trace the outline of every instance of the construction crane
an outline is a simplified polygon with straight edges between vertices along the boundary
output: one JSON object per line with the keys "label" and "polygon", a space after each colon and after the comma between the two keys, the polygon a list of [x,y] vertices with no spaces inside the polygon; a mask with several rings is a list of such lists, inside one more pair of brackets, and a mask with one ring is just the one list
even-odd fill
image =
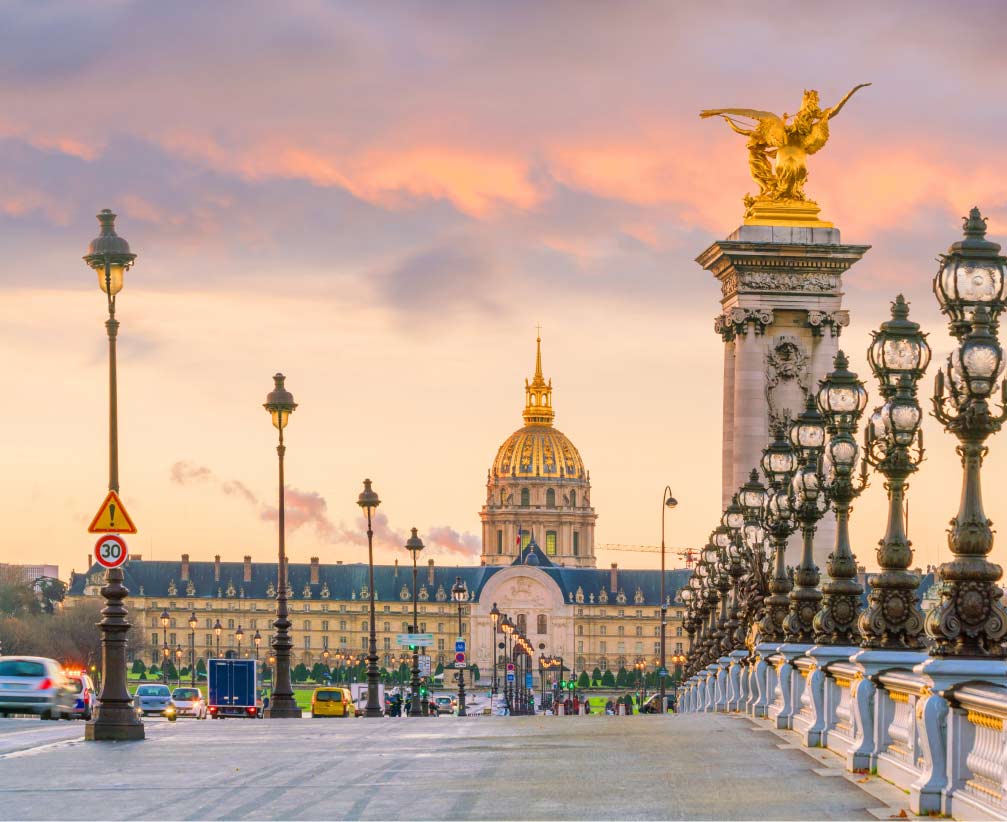
{"label": "construction crane", "polygon": [[[597,550],[634,552],[647,553],[660,553],[661,546],[617,544],[604,544],[599,546]],[[685,561],[685,568],[692,568],[694,560],[694,551],[689,548],[685,548],[666,546],[666,552],[670,553],[679,557]]]}

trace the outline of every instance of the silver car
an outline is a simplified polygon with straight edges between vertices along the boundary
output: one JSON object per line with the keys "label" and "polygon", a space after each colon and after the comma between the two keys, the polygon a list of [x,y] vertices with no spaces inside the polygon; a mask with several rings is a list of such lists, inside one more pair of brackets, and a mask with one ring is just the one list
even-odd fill
{"label": "silver car", "polygon": [[59,663],[49,658],[21,656],[1,656],[0,661],[0,714],[5,716],[14,713],[25,713],[38,714],[43,719],[72,719],[76,697]]}
{"label": "silver car", "polygon": [[171,693],[168,687],[162,684],[143,684],[138,687],[134,699],[134,706],[140,715],[155,714],[164,715],[168,712],[174,712],[174,705],[171,698]]}
{"label": "silver car", "polygon": [[192,716],[198,719],[207,719],[207,706],[199,689],[194,687],[176,687],[170,696],[179,716]]}

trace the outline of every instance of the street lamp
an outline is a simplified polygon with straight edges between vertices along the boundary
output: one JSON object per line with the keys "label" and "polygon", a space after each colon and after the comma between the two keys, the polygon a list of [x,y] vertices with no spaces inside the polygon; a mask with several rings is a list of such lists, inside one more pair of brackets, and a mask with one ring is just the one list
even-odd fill
{"label": "street lamp", "polygon": [[[126,660],[126,635],[130,626],[126,618],[128,613],[123,603],[129,592],[122,584],[124,577],[123,568],[106,569],[105,584],[101,590],[105,603],[100,624],[102,656],[101,690],[97,698],[93,719],[85,726],[85,740],[127,740],[144,738],[143,723],[136,715],[127,687]],[[119,323],[115,316],[116,296],[123,287],[123,276],[136,259],[125,239],[117,235],[114,226],[116,215],[107,208],[96,215],[101,227],[99,236],[92,240],[84,259],[87,265],[96,272],[99,286],[107,298],[108,318],[105,323],[109,347],[109,491],[119,492],[118,464],[116,339]]]}
{"label": "street lamp", "polygon": [[216,641],[216,658],[220,658],[220,640],[221,634],[223,629],[219,619],[217,619],[213,627],[213,631],[215,635]]}
{"label": "street lamp", "polygon": [[261,644],[262,638],[258,628],[253,636],[253,640],[255,647],[255,658],[257,662],[259,658],[259,649]]}
{"label": "street lamp", "polygon": [[490,617],[492,625],[493,637],[492,649],[493,663],[491,692],[494,697],[497,693],[497,679],[499,655],[497,649],[497,639],[498,625],[501,615],[496,603],[494,602],[490,611]]}
{"label": "street lamp", "polygon": [[183,656],[183,650],[180,645],[177,645],[175,650],[176,664],[176,681],[178,686],[180,686],[180,681],[181,673],[180,675],[181,660]]}
{"label": "street lamp", "polygon": [[163,629],[162,634],[162,680],[167,685],[167,674],[165,670],[164,662],[170,659],[170,650],[167,641],[168,638],[167,629],[170,623],[170,617],[169,613],[165,608],[160,615],[160,621]]}
{"label": "street lamp", "polygon": [[275,631],[271,641],[276,661],[272,682],[272,694],[269,707],[265,713],[270,718],[300,718],[301,711],[294,701],[290,672],[290,660],[293,643],[289,633],[291,623],[288,618],[287,597],[287,562],[285,552],[285,494],[284,461],[285,454],[284,431],[291,415],[297,406],[292,395],[285,387],[285,376],[278,372],[274,377],[274,389],[269,393],[263,406],[269,413],[273,424],[278,432],[277,454],[278,458],[278,559]]}
{"label": "street lamp", "polygon": [[774,552],[774,571],[768,584],[769,594],[765,599],[764,615],[760,625],[760,638],[763,643],[782,642],[784,638],[784,622],[789,609],[789,594],[792,589],[792,583],[785,562],[785,553],[788,540],[797,527],[789,490],[793,474],[797,467],[797,455],[785,437],[783,426],[776,428],[774,440],[764,449],[761,462],[762,468],[770,487],[765,506],[765,520]]}
{"label": "street lamp", "polygon": [[195,631],[198,621],[194,611],[190,615],[188,622],[190,629],[190,674],[191,686],[195,687],[196,683],[195,648]]}
{"label": "street lamp", "polygon": [[[504,614],[500,621],[500,627],[501,631],[504,635],[505,664],[511,664],[510,653],[510,640],[514,630],[514,625],[511,621],[508,615]],[[504,695],[508,713],[511,713],[513,708],[511,699],[512,691],[511,681],[508,675],[509,669],[505,667],[505,674]]]}
{"label": "street lamp", "polygon": [[244,633],[241,625],[240,624],[235,632],[235,637],[237,641],[237,658],[240,659],[241,657],[241,647],[242,641],[244,637]]}
{"label": "street lamp", "polygon": [[[405,547],[411,554],[413,570],[412,592],[413,608],[413,618],[412,633],[419,633],[417,596],[418,574],[417,566],[419,553],[424,549],[424,544],[418,536],[417,529],[412,527],[411,537],[406,540]],[[423,715],[420,700],[420,682],[419,649],[418,644],[412,644],[412,652],[411,686],[412,691],[408,715],[416,717]]]}
{"label": "street lamp", "polygon": [[821,381],[817,397],[818,406],[825,418],[830,435],[825,456],[825,486],[836,516],[837,525],[835,547],[827,562],[829,581],[822,586],[823,596],[821,606],[813,621],[815,643],[819,645],[850,646],[859,642],[858,615],[863,588],[856,579],[856,559],[851,550],[848,524],[852,501],[863,491],[867,483],[866,463],[862,464],[860,480],[855,479],[859,450],[853,436],[867,402],[867,394],[864,385],[848,367],[849,363],[844,353],[839,350],[834,359],[834,370]]}
{"label": "street lamp", "polygon": [[[458,576],[451,590],[452,597],[458,607],[458,637],[463,640],[463,604],[468,600],[468,592],[467,587],[462,577]],[[464,677],[464,667],[459,667],[457,672],[458,680],[458,717],[467,716],[465,700]]]}
{"label": "street lamp", "polygon": [[662,495],[661,542],[660,614],[660,667],[658,672],[660,692],[659,697],[663,712],[666,710],[666,638],[668,607],[666,591],[665,542],[665,528],[667,511],[677,506],[677,501],[672,494],[670,486],[666,486]]}
{"label": "street lamp", "polygon": [[375,622],[376,617],[375,606],[373,548],[373,516],[380,503],[377,493],[371,489],[371,479],[364,479],[364,490],[359,494],[357,503],[366,514],[367,526],[369,583],[368,589],[370,618],[369,623],[369,640],[367,660],[367,701],[364,716],[368,718],[381,717],[383,713],[378,698],[379,673],[377,665],[377,652]]}
{"label": "street lamp", "polygon": [[1000,429],[1007,417],[1007,383],[1001,384],[1000,412],[993,414],[988,401],[1004,369],[1003,352],[995,333],[997,315],[1004,309],[1004,272],[1007,260],[999,254],[1001,246],[985,239],[986,221],[975,207],[964,223],[965,239],[951,246],[933,283],[942,312],[950,318],[951,333],[960,343],[948,358],[946,369],[937,372],[933,399],[934,415],[958,439],[963,468],[963,485],[959,511],[951,524],[948,541],[954,559],[941,565],[936,576],[941,582],[939,603],[926,614],[925,629],[933,642],[932,657],[975,657],[990,660],[1004,659],[1007,615],[997,583],[1003,574],[1000,566],[987,561],[994,537],[981,498],[981,467],[986,450],[985,440]]}

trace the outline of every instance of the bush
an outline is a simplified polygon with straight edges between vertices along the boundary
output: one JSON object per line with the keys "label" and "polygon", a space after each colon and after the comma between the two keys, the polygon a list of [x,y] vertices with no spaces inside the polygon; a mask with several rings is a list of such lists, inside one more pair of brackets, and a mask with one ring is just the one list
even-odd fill
{"label": "bush", "polygon": [[615,687],[616,683],[615,678],[610,670],[606,670],[601,678],[601,683],[603,687]]}
{"label": "bush", "polygon": [[625,687],[631,684],[631,680],[625,667],[620,667],[615,678],[615,683],[617,687]]}
{"label": "bush", "polygon": [[299,663],[291,672],[291,677],[294,682],[301,683],[305,682],[308,678],[309,674],[307,667],[303,663]]}
{"label": "bush", "polygon": [[172,660],[166,659],[162,668],[162,672],[169,680],[178,678],[178,672]]}
{"label": "bush", "polygon": [[595,667],[591,675],[591,680],[593,685],[599,685],[603,676],[599,667]]}
{"label": "bush", "polygon": [[577,680],[577,688],[586,688],[590,687],[590,680],[586,671],[582,671],[579,676]]}
{"label": "bush", "polygon": [[147,676],[146,672],[140,672],[139,677],[138,676],[139,681],[145,681],[147,680]]}
{"label": "bush", "polygon": [[133,662],[132,666],[131,671],[134,675],[138,675],[142,674],[146,671],[146,667],[142,659],[137,658]]}

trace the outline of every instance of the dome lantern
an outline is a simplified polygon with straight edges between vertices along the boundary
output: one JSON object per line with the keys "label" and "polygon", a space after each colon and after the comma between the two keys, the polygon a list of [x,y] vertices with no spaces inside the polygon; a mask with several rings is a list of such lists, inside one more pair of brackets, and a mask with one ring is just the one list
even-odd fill
{"label": "dome lantern", "polygon": [[525,381],[526,405],[523,416],[526,425],[542,425],[551,426],[554,418],[551,396],[552,392],[551,379],[547,382],[543,375],[541,355],[541,338],[539,333],[537,340],[536,364],[534,377],[531,382]]}

